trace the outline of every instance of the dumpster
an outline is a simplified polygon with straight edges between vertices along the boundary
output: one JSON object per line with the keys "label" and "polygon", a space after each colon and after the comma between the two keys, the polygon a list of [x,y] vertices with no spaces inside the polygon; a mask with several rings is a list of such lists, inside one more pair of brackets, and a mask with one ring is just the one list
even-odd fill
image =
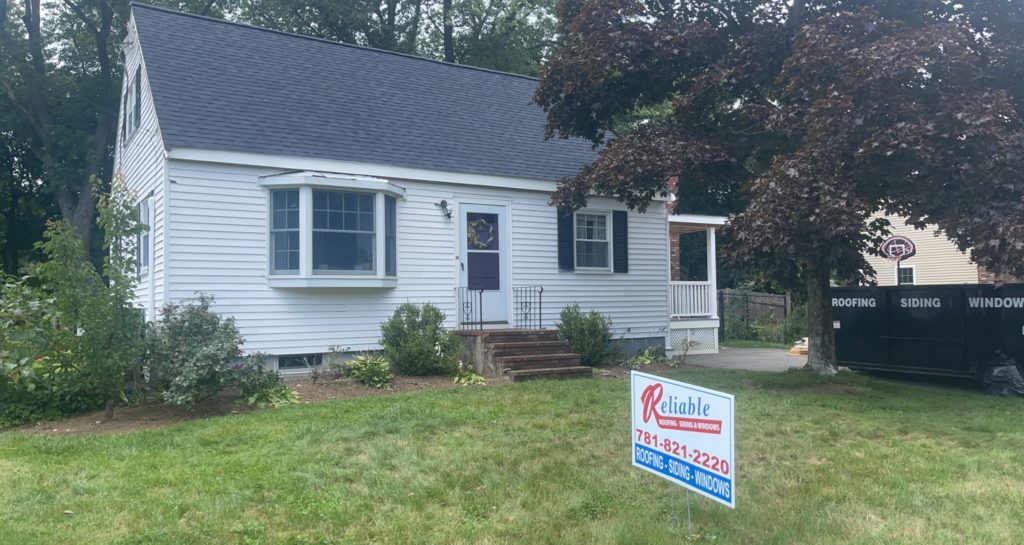
{"label": "dumpster", "polygon": [[1008,284],[1000,287],[985,285],[954,285],[875,287],[837,287],[831,289],[832,305],[838,364],[854,370],[891,372],[978,378],[995,393],[1024,392],[1024,304],[1024,284]]}

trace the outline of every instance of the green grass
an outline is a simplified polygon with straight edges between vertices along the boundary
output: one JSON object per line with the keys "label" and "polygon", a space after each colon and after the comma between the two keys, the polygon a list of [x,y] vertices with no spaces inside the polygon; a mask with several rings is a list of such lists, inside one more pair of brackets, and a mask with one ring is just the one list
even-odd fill
{"label": "green grass", "polygon": [[793,346],[792,344],[778,343],[749,340],[726,340],[721,342],[720,341],[720,346],[726,348],[738,348],[742,349],[747,348],[764,348],[788,350]]}
{"label": "green grass", "polygon": [[[311,404],[187,423],[155,431],[76,437],[29,436],[20,432],[0,433],[0,544],[313,544],[336,543],[508,544],[675,544],[686,541],[685,510],[673,525],[672,504],[685,507],[677,487],[631,467],[628,381],[602,379],[425,392]],[[915,386],[848,374],[828,379],[797,372],[774,374],[685,369],[669,376],[735,393],[737,408],[737,510],[695,497],[693,519],[700,544],[1019,544],[1024,529],[1024,402],[963,391]]]}

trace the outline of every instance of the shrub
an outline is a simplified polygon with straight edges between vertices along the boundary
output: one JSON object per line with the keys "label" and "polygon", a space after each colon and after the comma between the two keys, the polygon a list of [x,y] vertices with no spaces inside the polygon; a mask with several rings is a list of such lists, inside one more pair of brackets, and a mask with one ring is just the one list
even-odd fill
{"label": "shrub", "polygon": [[382,325],[382,343],[386,357],[393,363],[399,372],[409,375],[450,374],[454,371],[460,343],[455,334],[442,327],[446,315],[435,306],[428,303],[421,307],[409,302],[400,306],[388,321]]}
{"label": "shrub", "polygon": [[343,364],[342,369],[343,374],[365,385],[377,388],[384,388],[389,386],[392,376],[389,363],[383,356],[376,354],[362,354],[354,357]]}
{"label": "shrub", "polygon": [[251,405],[279,407],[285,405],[298,403],[298,394],[286,385],[279,374],[267,368],[265,364],[265,358],[262,354],[254,353],[244,359],[234,367],[231,382],[238,387],[240,400]]}
{"label": "shrub", "polygon": [[472,367],[464,363],[460,360],[457,364],[455,372],[452,377],[454,383],[462,385],[482,385],[487,383],[484,377],[476,373]]}
{"label": "shrub", "polygon": [[615,352],[612,340],[611,328],[612,324],[611,319],[593,310],[584,313],[576,303],[565,307],[560,314],[560,321],[557,326],[559,330],[559,337],[569,343],[571,351],[581,355],[582,364],[590,366],[597,366],[603,363],[613,356]]}
{"label": "shrub", "polygon": [[8,423],[62,415],[106,405],[107,418],[113,417],[114,401],[125,397],[131,369],[141,355],[143,318],[133,305],[133,286],[136,280],[133,235],[140,231],[131,203],[134,199],[126,190],[122,179],[116,178],[110,195],[105,195],[94,185],[98,206],[98,221],[104,232],[104,249],[108,252],[101,272],[89,261],[83,242],[67,221],[50,222],[38,247],[45,255],[45,260],[32,266],[28,278],[20,281],[5,280],[0,297],[0,385],[4,402],[0,407],[1,419]]}
{"label": "shrub", "polygon": [[625,360],[621,365],[628,369],[638,369],[641,367],[667,361],[664,347],[650,346],[642,352],[632,357]]}
{"label": "shrub", "polygon": [[214,395],[232,383],[234,372],[232,362],[239,356],[242,339],[232,319],[223,319],[209,308],[214,298],[203,295],[193,302],[185,304],[169,303],[161,311],[161,321],[151,325],[147,334],[147,358],[151,383],[162,392],[162,397],[167,404],[178,405],[192,405],[197,401]]}
{"label": "shrub", "polygon": [[52,359],[43,355],[47,353],[47,340],[52,331],[53,309],[50,301],[40,298],[34,290],[25,284],[24,279],[5,278],[0,291],[0,428],[29,421],[59,416],[63,413],[58,379],[64,378],[61,374],[52,372],[58,369]]}

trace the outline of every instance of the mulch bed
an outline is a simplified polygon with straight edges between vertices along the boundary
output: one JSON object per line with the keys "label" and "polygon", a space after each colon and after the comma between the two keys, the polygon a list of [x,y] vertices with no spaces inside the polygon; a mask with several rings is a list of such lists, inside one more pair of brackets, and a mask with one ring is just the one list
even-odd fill
{"label": "mulch bed", "polygon": [[[140,430],[153,429],[186,421],[246,413],[260,409],[255,406],[238,403],[237,397],[230,392],[225,392],[219,395],[201,402],[191,409],[154,403],[116,408],[113,420],[105,421],[103,411],[80,414],[59,421],[45,422],[22,426],[16,429],[26,433],[46,435],[77,435],[97,433],[122,433]],[[306,403],[380,395],[389,395],[424,390],[452,389],[462,387],[453,383],[449,376],[428,376],[424,377],[394,376],[390,389],[379,389],[366,386],[347,378],[324,377],[314,382],[308,377],[286,379],[288,385],[297,392],[301,403]],[[623,379],[629,377],[629,370],[620,366],[607,366],[594,369],[594,378],[599,379]],[[657,372],[674,368],[665,364],[653,364],[642,367],[644,372]],[[487,386],[508,384],[501,378],[487,378]],[[684,365],[676,368],[697,368],[696,366]]]}

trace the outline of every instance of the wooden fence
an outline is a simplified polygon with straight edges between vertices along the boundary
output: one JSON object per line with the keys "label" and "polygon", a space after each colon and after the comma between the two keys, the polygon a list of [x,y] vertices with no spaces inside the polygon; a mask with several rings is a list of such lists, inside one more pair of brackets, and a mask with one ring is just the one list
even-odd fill
{"label": "wooden fence", "polygon": [[778,324],[784,321],[792,312],[792,303],[790,294],[775,294],[728,289],[718,290],[718,306],[720,318],[719,336],[721,340],[730,339],[747,339],[756,340],[756,324]]}

